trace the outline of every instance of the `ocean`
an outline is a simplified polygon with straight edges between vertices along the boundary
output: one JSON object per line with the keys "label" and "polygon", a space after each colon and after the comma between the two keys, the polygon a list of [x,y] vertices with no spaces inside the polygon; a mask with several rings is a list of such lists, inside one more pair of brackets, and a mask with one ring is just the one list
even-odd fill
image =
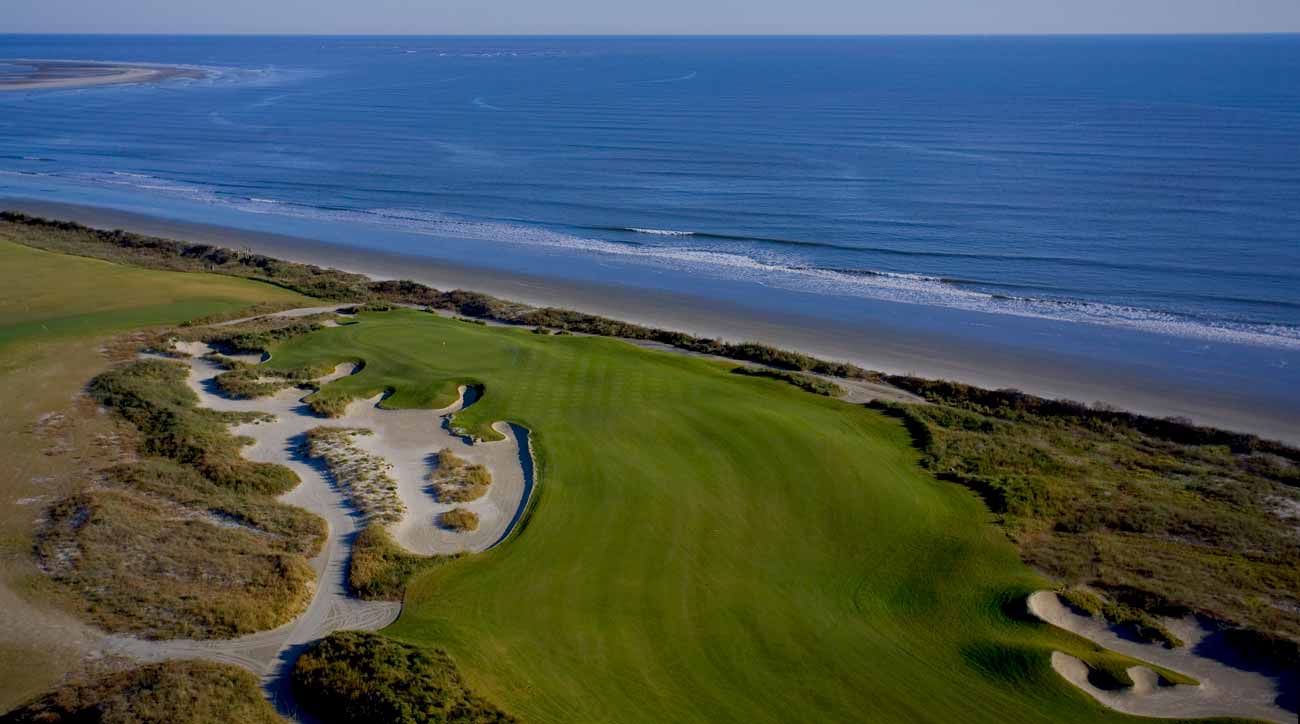
{"label": "ocean", "polygon": [[965,336],[1050,338],[1054,346],[1084,350],[1110,329],[1114,360],[1142,353],[1123,334],[1139,335],[1147,346],[1251,358],[1234,376],[1290,375],[1300,354],[1300,35],[1219,37],[722,38],[164,37],[0,36],[0,58],[66,58],[180,64],[209,70],[207,77],[150,85],[0,93],[0,196],[56,200],[308,237],[565,280],[686,293],[850,323],[867,315],[902,328],[960,318]]}

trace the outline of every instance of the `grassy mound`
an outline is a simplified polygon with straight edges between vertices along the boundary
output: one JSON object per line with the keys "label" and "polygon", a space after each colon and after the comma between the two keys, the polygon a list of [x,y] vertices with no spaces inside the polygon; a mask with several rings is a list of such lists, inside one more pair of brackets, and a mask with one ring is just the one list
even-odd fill
{"label": "grassy mound", "polygon": [[844,394],[844,390],[840,386],[828,381],[803,374],[767,368],[741,366],[733,369],[732,373],[755,377],[762,377],[782,381],[809,392],[830,397],[837,397]]}
{"label": "grassy mound", "polygon": [[314,574],[306,560],[318,551],[326,535],[324,521],[304,511],[278,503],[272,498],[297,484],[297,476],[282,466],[250,462],[239,456],[243,441],[229,434],[226,425],[237,418],[197,407],[197,397],[186,385],[186,367],[177,363],[141,359],[96,376],[88,387],[91,395],[137,428],[143,460],[104,471],[105,487],[64,498],[52,506],[36,541],[36,554],[55,592],[75,611],[105,629],[151,637],[226,638],[280,626],[299,613],[309,601]]}
{"label": "grassy mound", "polygon": [[438,453],[437,468],[428,475],[436,497],[440,502],[451,503],[468,502],[479,499],[486,494],[492,480],[490,472],[482,465],[469,463],[455,454],[449,449],[444,449]]}
{"label": "grassy mound", "polygon": [[314,574],[303,556],[284,552],[276,540],[252,530],[219,525],[210,520],[189,516],[189,510],[123,491],[110,490],[81,493],[55,503],[37,541],[37,555],[50,580],[87,619],[110,631],[132,633],[146,637],[227,638],[279,626],[303,610],[309,601]]}
{"label": "grassy mound", "polygon": [[1026,567],[975,494],[920,471],[906,428],[877,411],[736,374],[710,361],[654,352],[609,339],[535,334],[519,329],[470,325],[413,311],[359,314],[357,324],[323,330],[278,345],[268,365],[294,367],[343,356],[368,360],[364,371],[331,384],[358,398],[391,389],[384,406],[443,408],[456,398],[456,387],[470,379],[494,391],[457,415],[457,426],[489,439],[493,421],[508,420],[531,429],[539,481],[534,506],[508,545],[432,567],[409,581],[401,617],[385,634],[427,650],[446,649],[472,688],[525,719],[538,721],[699,722],[736,721],[1081,722],[1124,721],[1063,681],[1048,666],[1051,650],[1065,650],[1121,683],[1133,661],[1025,617],[1024,595],[1049,583]]}
{"label": "grassy mound", "polygon": [[375,525],[364,528],[354,539],[348,579],[350,589],[360,598],[367,600],[380,600],[401,601],[405,593],[406,582],[417,573],[432,568],[457,556],[420,556],[407,552],[394,541],[384,526]]}
{"label": "grassy mound", "polygon": [[243,669],[230,665],[196,661],[174,661],[148,665],[126,671],[109,674],[92,680],[69,683],[38,699],[0,716],[0,723],[9,724],[224,724],[231,721],[252,724],[282,724],[286,722],[262,696],[257,678]]}
{"label": "grassy mound", "polygon": [[471,691],[446,652],[406,645],[378,635],[359,632],[336,632],[316,642],[298,659],[292,674],[295,695],[305,710],[336,724],[370,724],[374,722],[405,724],[444,722],[451,724],[491,724],[517,721]]}
{"label": "grassy mound", "polygon": [[1254,438],[1068,403],[1043,400],[1012,392],[990,392],[952,383],[917,383],[914,387],[936,404],[893,408],[907,419],[930,470],[980,491],[1028,562],[1069,585],[1086,585],[1105,594],[1106,619],[1132,628],[1142,637],[1172,645],[1177,641],[1151,617],[1197,612],[1225,622],[1300,639],[1300,547],[1293,510],[1300,508],[1300,451]]}
{"label": "grassy mound", "polygon": [[471,532],[478,529],[479,523],[479,516],[475,512],[462,508],[454,508],[440,514],[438,518],[439,525],[447,529],[457,532]]}

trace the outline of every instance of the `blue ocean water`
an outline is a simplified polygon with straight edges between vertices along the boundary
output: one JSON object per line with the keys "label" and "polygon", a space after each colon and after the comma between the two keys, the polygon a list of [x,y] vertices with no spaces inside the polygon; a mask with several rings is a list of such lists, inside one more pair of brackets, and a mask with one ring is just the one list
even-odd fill
{"label": "blue ocean water", "polygon": [[1293,351],[1300,349],[1300,36],[1053,38],[535,38],[107,37],[0,36],[0,59],[65,58],[180,64],[209,69],[207,78],[140,86],[0,93],[0,194],[114,206],[197,220],[325,236],[450,259],[507,267],[522,258],[533,271],[653,287],[662,279],[748,284],[754,297],[824,299],[826,308],[863,299],[1138,330],[1177,337]]}

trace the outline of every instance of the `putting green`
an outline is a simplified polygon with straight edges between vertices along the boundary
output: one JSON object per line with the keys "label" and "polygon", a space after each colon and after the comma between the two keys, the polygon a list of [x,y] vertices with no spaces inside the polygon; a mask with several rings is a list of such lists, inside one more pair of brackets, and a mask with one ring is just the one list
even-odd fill
{"label": "putting green", "polygon": [[359,322],[294,339],[273,350],[272,366],[364,359],[361,373],[332,383],[323,393],[365,396],[389,389],[388,406],[438,406],[451,401],[457,383],[481,382],[486,393],[458,422],[483,432],[495,419],[516,422],[531,429],[541,477],[530,518],[499,548],[443,566],[413,581],[400,620],[384,633],[404,641],[445,648],[478,691],[528,722],[1080,722],[1129,720],[1096,704],[1050,671],[1049,651],[1061,649],[1115,672],[1132,663],[1055,629],[1015,618],[1022,595],[1046,584],[1023,565],[974,494],[921,473],[902,425],[874,411],[802,392],[784,383],[729,374],[729,366],[600,338],[534,335],[524,330],[483,327],[408,310],[361,315]]}

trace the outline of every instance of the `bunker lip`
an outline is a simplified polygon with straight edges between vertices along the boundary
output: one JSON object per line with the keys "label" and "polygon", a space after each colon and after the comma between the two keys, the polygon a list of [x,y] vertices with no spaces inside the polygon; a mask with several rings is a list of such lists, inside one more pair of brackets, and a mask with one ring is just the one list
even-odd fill
{"label": "bunker lip", "polygon": [[1103,647],[1199,679],[1200,685],[1159,686],[1157,673],[1146,667],[1136,665],[1127,670],[1135,686],[1117,690],[1102,689],[1090,682],[1088,665],[1077,658],[1058,651],[1051,654],[1051,665],[1059,675],[1103,705],[1126,714],[1160,718],[1179,718],[1246,717],[1283,724],[1295,721],[1295,712],[1289,712],[1280,705],[1284,687],[1275,677],[1227,665],[1214,656],[1213,633],[1193,618],[1164,621],[1187,645],[1169,650],[1162,645],[1136,642],[1122,636],[1102,621],[1075,613],[1052,591],[1037,591],[1027,598],[1029,612],[1044,622],[1083,637]]}

